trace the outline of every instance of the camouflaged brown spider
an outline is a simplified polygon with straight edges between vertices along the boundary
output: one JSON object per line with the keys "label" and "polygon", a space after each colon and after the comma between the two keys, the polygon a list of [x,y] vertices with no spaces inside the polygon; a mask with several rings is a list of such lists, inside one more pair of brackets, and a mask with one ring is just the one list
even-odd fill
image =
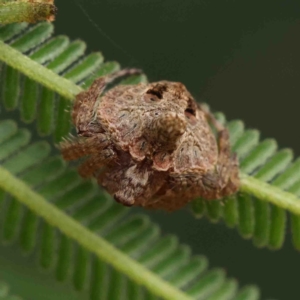
{"label": "camouflaged brown spider", "polygon": [[[137,69],[126,69],[107,76],[96,79],[88,90],[77,94],[72,113],[72,121],[76,128],[78,137],[64,140],[60,145],[62,154],[65,160],[74,160],[86,158],[79,168],[79,174],[84,178],[93,177],[113,196],[115,200],[127,206],[134,205],[172,211],[180,208],[190,201],[198,197],[206,199],[218,199],[236,192],[239,186],[238,163],[236,156],[231,154],[228,130],[216,120],[212,114],[196,103],[194,99],[182,83],[165,81],[156,82],[148,84],[142,83],[135,85],[119,85],[104,93],[105,87],[118,77],[140,73]],[[214,127],[217,133],[217,139],[213,133],[209,123]]]}

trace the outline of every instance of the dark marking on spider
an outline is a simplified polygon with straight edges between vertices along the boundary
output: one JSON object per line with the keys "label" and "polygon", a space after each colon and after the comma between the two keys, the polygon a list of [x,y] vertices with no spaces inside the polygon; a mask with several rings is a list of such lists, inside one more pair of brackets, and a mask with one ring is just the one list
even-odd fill
{"label": "dark marking on spider", "polygon": [[[65,160],[74,160],[85,158],[78,171],[82,177],[93,177],[113,196],[115,200],[127,206],[142,206],[147,208],[162,209],[170,211],[178,209],[197,197],[201,197],[208,200],[218,199],[235,193],[239,187],[239,176],[238,161],[236,155],[231,153],[228,130],[214,118],[212,114],[203,107],[197,103],[182,83],[165,81],[147,84],[143,83],[136,85],[119,85],[110,89],[104,94],[105,87],[115,79],[125,75],[137,74],[141,71],[134,69],[127,69],[96,79],[88,90],[77,95],[72,112],[72,120],[80,137],[67,139],[60,145],[62,154]],[[213,126],[217,133],[215,137],[209,123]]]}

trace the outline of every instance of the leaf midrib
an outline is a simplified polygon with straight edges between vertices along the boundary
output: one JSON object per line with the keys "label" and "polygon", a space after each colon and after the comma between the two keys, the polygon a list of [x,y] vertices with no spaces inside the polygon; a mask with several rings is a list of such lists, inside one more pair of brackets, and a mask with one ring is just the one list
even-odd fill
{"label": "leaf midrib", "polygon": [[187,294],[174,287],[134,260],[117,249],[100,236],[93,233],[69,216],[55,206],[33,190],[24,182],[17,178],[4,168],[0,166],[0,188],[12,195],[22,203],[32,210],[37,215],[45,219],[48,223],[57,228],[63,233],[77,242],[82,246],[99,257],[103,261],[111,265],[116,269],[138,284],[146,287],[152,293],[157,296],[167,300],[193,300]]}

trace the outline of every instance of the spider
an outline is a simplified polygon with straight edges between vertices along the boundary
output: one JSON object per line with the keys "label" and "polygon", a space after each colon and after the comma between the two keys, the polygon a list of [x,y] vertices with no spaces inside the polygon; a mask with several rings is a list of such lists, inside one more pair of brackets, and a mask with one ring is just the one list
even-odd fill
{"label": "spider", "polygon": [[[177,82],[161,81],[148,84],[142,83],[135,85],[118,85],[104,93],[108,84],[119,77],[141,73],[136,69],[125,69],[104,77],[97,78],[88,90],[79,93],[76,97],[72,113],[72,121],[76,128],[78,136],[66,139],[60,144],[60,149],[65,160],[76,160],[84,158],[78,170],[80,175],[85,178],[92,177],[113,196],[116,201],[127,206],[140,206],[171,211],[179,209],[198,196],[208,200],[221,198],[235,193],[239,188],[238,163],[236,155],[231,153],[228,130],[203,106],[198,104],[182,83]],[[216,137],[213,132],[211,126],[216,130]]]}

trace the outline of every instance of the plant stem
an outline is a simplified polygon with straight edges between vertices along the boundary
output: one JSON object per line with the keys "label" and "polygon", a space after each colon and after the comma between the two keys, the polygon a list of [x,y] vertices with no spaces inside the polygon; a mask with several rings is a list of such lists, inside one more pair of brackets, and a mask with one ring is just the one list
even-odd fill
{"label": "plant stem", "polygon": [[291,212],[295,214],[300,215],[300,199],[296,196],[288,192],[284,191],[277,187],[264,182],[253,177],[249,176],[245,174],[241,174],[241,184],[240,191],[253,195],[259,199],[272,203]]}
{"label": "plant stem", "polygon": [[38,63],[34,61],[25,55],[18,51],[1,41],[0,42],[0,60],[11,66],[35,81],[45,86],[51,90],[56,92],[65,98],[73,100],[76,95],[83,90],[83,89],[70,81],[60,76]]}
{"label": "plant stem", "polygon": [[18,179],[5,169],[0,166],[0,187],[13,196],[28,207],[38,215],[45,219],[48,223],[57,228],[69,237],[75,240],[88,250],[97,255],[100,259],[109,264],[127,276],[138,284],[144,286],[155,295],[164,299],[171,300],[192,300],[192,298],[163,280],[143,266],[124,254],[114,247],[101,237],[93,233],[52,204],[46,201],[44,198],[34,191],[22,181]]}
{"label": "plant stem", "polygon": [[48,2],[37,2],[20,0],[18,1],[13,1],[4,3],[0,3],[0,24],[7,24],[17,22],[25,22],[34,23],[38,21],[46,20],[50,21],[54,20],[54,14],[56,10],[55,6]]}

